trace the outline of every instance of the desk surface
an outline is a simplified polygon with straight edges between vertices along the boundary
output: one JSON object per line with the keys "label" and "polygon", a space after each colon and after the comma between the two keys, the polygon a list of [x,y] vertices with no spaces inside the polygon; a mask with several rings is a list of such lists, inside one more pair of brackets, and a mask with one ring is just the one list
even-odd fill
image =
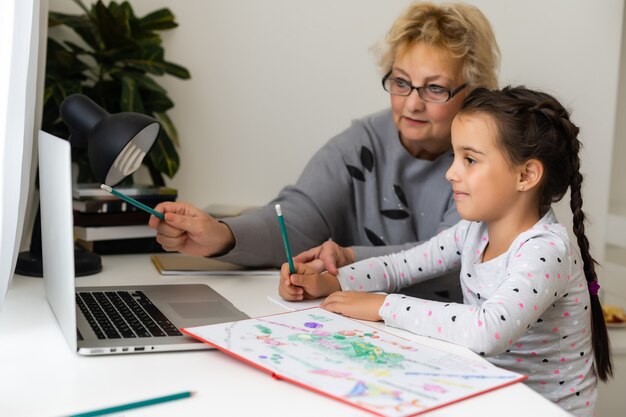
{"label": "desk surface", "polygon": [[[186,416],[201,415],[224,416],[265,415],[271,410],[273,416],[316,416],[366,417],[370,414],[283,381],[275,380],[259,370],[215,350],[184,352],[136,354],[92,357],[82,357],[69,349],[46,300],[41,279],[16,275],[0,313],[0,416],[57,416],[86,411],[188,390],[197,392],[192,398],[126,412],[124,416]],[[268,300],[267,296],[277,296],[277,276],[160,276],[153,267],[147,255],[104,256],[102,274],[77,279],[78,286],[145,284],[207,283],[252,317],[285,312],[282,307]],[[519,383],[425,414],[434,417],[461,415],[501,416],[505,408],[509,417],[534,415],[547,416],[568,416],[564,411],[523,385]],[[418,336],[377,323],[377,327],[413,340],[470,357],[476,356],[466,349],[443,342]]]}

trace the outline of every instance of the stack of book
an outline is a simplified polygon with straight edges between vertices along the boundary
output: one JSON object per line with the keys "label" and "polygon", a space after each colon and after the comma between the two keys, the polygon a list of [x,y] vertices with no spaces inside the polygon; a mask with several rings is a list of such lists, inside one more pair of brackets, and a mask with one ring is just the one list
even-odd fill
{"label": "stack of book", "polygon": [[[99,254],[116,254],[162,252],[162,247],[155,241],[156,232],[147,225],[150,216],[151,215],[101,189],[99,184],[74,184],[73,189],[73,203],[74,233],[76,241],[82,247]],[[175,201],[177,197],[177,190],[172,188],[149,185],[135,185],[127,187],[115,187],[118,191],[148,206],[153,207],[162,202],[169,201]]]}

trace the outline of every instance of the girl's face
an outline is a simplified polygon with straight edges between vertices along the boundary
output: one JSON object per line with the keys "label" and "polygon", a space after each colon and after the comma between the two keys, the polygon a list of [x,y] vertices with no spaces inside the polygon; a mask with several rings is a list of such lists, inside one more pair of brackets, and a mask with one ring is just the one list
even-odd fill
{"label": "girl's face", "polygon": [[454,162],[445,175],[452,185],[457,210],[461,217],[467,220],[493,222],[513,217],[516,212],[515,208],[522,206],[518,203],[520,196],[518,189],[519,169],[511,164],[506,157],[498,144],[498,135],[496,127],[491,117],[485,114],[478,113],[469,115],[461,115],[455,118],[452,124],[452,146],[454,153]]}
{"label": "girl's face", "polygon": [[[449,149],[452,120],[459,110],[468,89],[464,89],[449,101],[445,103],[431,103],[423,101],[419,96],[417,92],[413,90],[409,96],[390,95],[393,120],[399,132],[402,144],[411,154],[419,158],[431,160],[435,159]],[[450,57],[441,50],[421,42],[417,42],[399,53],[392,68],[390,77],[401,79],[415,86],[437,85],[452,91],[464,83],[462,60]]]}

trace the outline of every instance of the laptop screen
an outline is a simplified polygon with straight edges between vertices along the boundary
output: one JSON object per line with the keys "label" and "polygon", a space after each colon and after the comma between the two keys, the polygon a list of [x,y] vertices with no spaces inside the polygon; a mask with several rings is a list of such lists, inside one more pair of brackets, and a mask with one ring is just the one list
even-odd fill
{"label": "laptop screen", "polygon": [[72,350],[77,351],[74,256],[71,180],[71,155],[69,142],[44,132],[39,131],[39,169],[43,267],[44,285],[47,298],[68,343]]}

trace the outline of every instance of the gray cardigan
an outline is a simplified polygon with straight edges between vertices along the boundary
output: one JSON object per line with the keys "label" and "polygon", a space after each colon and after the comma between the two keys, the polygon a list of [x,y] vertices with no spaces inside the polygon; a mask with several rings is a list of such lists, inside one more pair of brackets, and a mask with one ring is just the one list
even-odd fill
{"label": "gray cardigan", "polygon": [[332,139],[316,153],[307,165],[296,184],[285,187],[270,204],[236,217],[223,219],[233,232],[236,240],[235,248],[218,259],[249,266],[278,266],[287,261],[274,208],[275,203],[281,203],[293,256],[331,239],[340,245],[354,247],[357,260],[407,249],[458,222],[460,218],[456,212],[450,184],[444,176],[452,161],[452,155],[446,152],[433,162],[414,158],[402,145],[388,109],[354,121],[350,127]]}

